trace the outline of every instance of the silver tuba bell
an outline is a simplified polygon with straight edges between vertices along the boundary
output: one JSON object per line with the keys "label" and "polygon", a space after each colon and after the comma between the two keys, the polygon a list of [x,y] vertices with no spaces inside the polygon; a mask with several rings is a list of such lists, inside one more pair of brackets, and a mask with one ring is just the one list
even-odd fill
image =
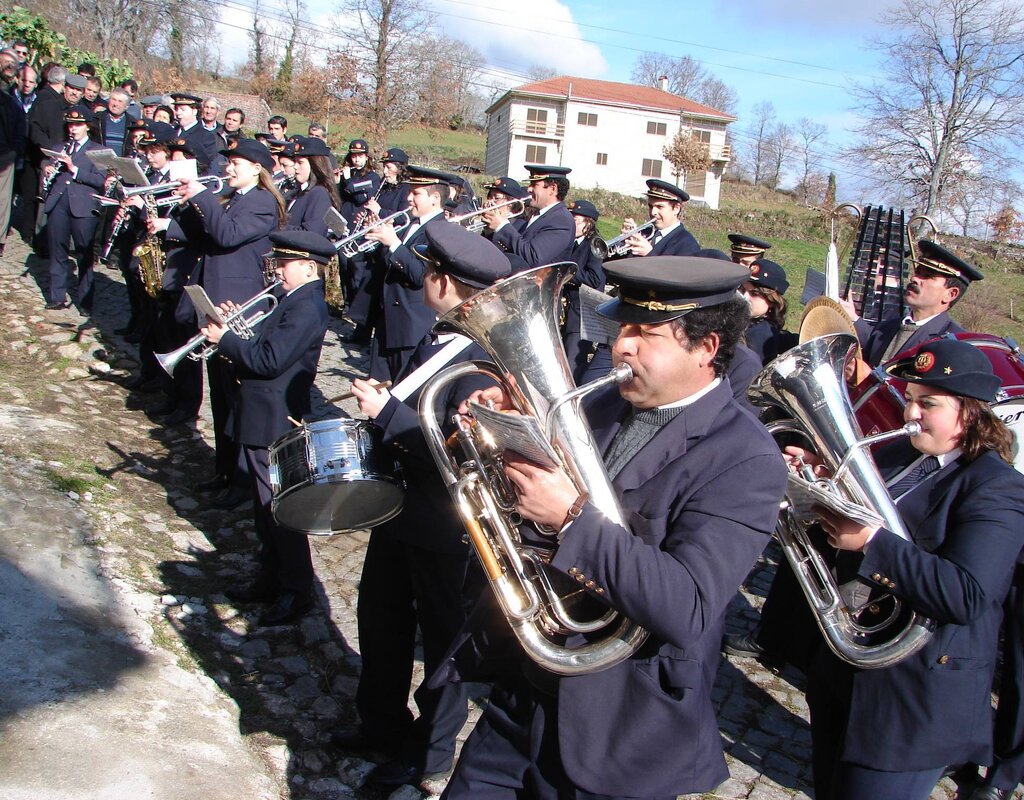
{"label": "silver tuba bell", "polygon": [[[547,565],[555,545],[544,549],[522,542],[513,489],[504,476],[500,454],[472,429],[463,427],[456,434],[464,455],[462,460],[450,451],[436,416],[437,397],[448,384],[474,374],[485,374],[502,384],[520,412],[535,418],[562,460],[562,466],[573,481],[607,517],[624,525],[625,518],[577,400],[600,386],[628,381],[633,373],[624,364],[604,378],[576,389],[557,327],[561,286],[573,273],[575,265],[564,263],[539,267],[513,276],[473,296],[438,320],[435,330],[456,331],[476,341],[496,363],[468,362],[449,367],[427,381],[419,401],[420,424],[444,480],[451,493],[482,568],[513,631],[530,658],[549,671],[562,675],[586,674],[608,668],[631,656],[647,638],[647,630],[581,592],[577,584]],[[581,615],[575,605],[578,600],[590,601],[597,612]],[[576,648],[565,641],[575,634],[588,634],[588,641]]]}
{"label": "silver tuba bell", "polygon": [[[898,598],[865,597],[861,604],[853,599],[867,587],[860,583],[840,586],[824,558],[811,541],[806,530],[811,522],[796,512],[797,495],[810,496],[844,514],[856,508],[881,521],[884,527],[902,538],[910,539],[867,447],[885,439],[916,434],[921,428],[914,422],[898,430],[863,438],[846,389],[844,372],[857,347],[856,337],[840,333],[813,338],[773,360],[752,382],[748,396],[755,405],[781,409],[783,418],[767,424],[772,436],[798,435],[822,458],[834,475],[829,481],[791,474],[775,532],[830,649],[840,658],[859,668],[882,668],[898,662],[922,648],[934,631],[935,622],[901,606]],[[861,621],[863,611],[891,602],[890,613],[882,620],[865,626]]]}

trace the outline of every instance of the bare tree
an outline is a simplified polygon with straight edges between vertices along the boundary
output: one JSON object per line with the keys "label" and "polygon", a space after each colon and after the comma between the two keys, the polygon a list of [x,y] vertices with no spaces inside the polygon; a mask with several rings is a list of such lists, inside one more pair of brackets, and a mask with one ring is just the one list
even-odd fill
{"label": "bare tree", "polygon": [[[802,202],[807,204],[809,195],[812,189],[811,174],[820,161],[820,155],[813,149],[825,140],[827,133],[827,127],[804,117],[798,120],[794,131],[797,151],[801,160],[802,173],[799,182]],[[818,182],[813,182],[813,188],[817,188]]]}
{"label": "bare tree", "polygon": [[916,200],[927,214],[943,205],[948,176],[974,160],[990,168],[1002,162],[1007,146],[1021,142],[1024,117],[1024,13],[1019,4],[993,0],[902,0],[881,19],[892,38],[875,44],[884,55],[885,82],[855,88],[862,122],[858,130],[861,141],[851,152],[873,168],[887,187],[900,190]]}
{"label": "bare tree", "polygon": [[660,87],[661,76],[667,77],[667,89],[670,93],[686,97],[694,95],[704,80],[709,77],[707,71],[699,61],[688,55],[677,58],[655,52],[647,52],[638,57],[632,69],[631,78],[637,84]]}
{"label": "bare tree", "polygon": [[480,81],[483,57],[480,52],[467,43],[443,35],[427,36],[421,46],[424,51],[424,61],[434,61],[433,68],[422,71],[418,88],[419,99],[417,105],[419,120],[428,125],[456,129],[469,122],[481,102],[474,91],[474,85]]}
{"label": "bare tree", "polygon": [[796,142],[791,127],[784,123],[778,123],[772,129],[770,135],[766,140],[767,170],[764,181],[765,185],[778,190],[782,174],[791,160],[794,153]]}
{"label": "bare tree", "polygon": [[694,100],[712,108],[730,114],[734,114],[738,105],[738,96],[735,90],[716,77],[710,76],[703,80],[693,98]]}
{"label": "bare tree", "polygon": [[771,101],[763,101],[753,108],[753,127],[751,133],[752,142],[749,147],[749,152],[753,176],[753,181],[755,185],[762,183],[769,171],[769,139],[772,128],[775,123],[775,109]]}
{"label": "bare tree", "polygon": [[541,81],[558,76],[558,71],[551,67],[540,64],[531,64],[525,71],[526,76],[532,81]]}
{"label": "bare tree", "polygon": [[430,21],[422,0],[343,0],[340,10],[344,17],[339,27],[339,33],[345,42],[346,50],[358,65],[359,77],[354,98],[356,111],[366,118],[371,145],[378,150],[385,145],[388,132],[411,120],[415,113],[415,83],[409,77],[421,74],[421,68],[435,69],[433,59],[425,64],[421,60],[422,50],[415,44],[430,28]]}
{"label": "bare tree", "polygon": [[272,64],[272,45],[270,36],[260,8],[260,0],[255,0],[253,8],[251,27],[249,31],[250,45],[250,66],[254,87],[260,95],[264,94],[267,89],[268,77]]}

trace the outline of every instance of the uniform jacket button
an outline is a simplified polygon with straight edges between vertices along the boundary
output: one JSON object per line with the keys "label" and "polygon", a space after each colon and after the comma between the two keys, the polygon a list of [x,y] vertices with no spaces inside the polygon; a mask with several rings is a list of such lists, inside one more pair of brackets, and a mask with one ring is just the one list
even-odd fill
{"label": "uniform jacket button", "polygon": [[876,582],[880,582],[881,581],[881,577],[880,573],[876,572],[871,575],[871,579]]}
{"label": "uniform jacket button", "polygon": [[568,568],[568,574],[572,576],[575,576],[580,571],[575,566]]}
{"label": "uniform jacket button", "polygon": [[583,583],[584,583],[586,579],[584,575],[582,574],[577,574],[575,577],[578,582]]}
{"label": "uniform jacket button", "polygon": [[949,660],[949,656],[944,654],[938,658],[938,663],[942,665],[943,665],[947,664]]}
{"label": "uniform jacket button", "polygon": [[596,585],[594,581],[592,580],[587,580],[584,586],[588,589],[594,589]]}

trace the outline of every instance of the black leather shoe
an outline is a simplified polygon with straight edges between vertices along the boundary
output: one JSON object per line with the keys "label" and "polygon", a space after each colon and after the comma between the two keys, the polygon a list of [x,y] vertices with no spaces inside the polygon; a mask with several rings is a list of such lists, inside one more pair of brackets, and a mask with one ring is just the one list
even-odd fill
{"label": "black leather shoe", "polygon": [[197,418],[196,414],[186,409],[180,408],[168,414],[160,420],[161,424],[169,426],[182,424],[193,421]]}
{"label": "black leather shoe", "polygon": [[760,658],[766,654],[765,649],[756,641],[754,632],[743,634],[726,635],[723,639],[722,649],[726,654],[738,657],[751,658]]}
{"label": "black leather shoe", "polygon": [[968,796],[967,800],[1005,800],[1011,796],[1013,790],[1005,790],[989,785],[983,785],[978,787]]}
{"label": "black leather shoe", "polygon": [[163,380],[159,376],[155,377],[145,378],[140,375],[131,379],[123,384],[124,388],[134,391],[138,391],[150,393],[158,391],[164,386]]}
{"label": "black leather shoe", "polygon": [[225,596],[234,603],[247,603],[270,602],[278,596],[279,588],[275,582],[268,579],[258,578],[247,586],[227,590],[224,592]]}
{"label": "black leather shoe", "polygon": [[252,499],[252,495],[250,491],[236,486],[230,486],[215,498],[211,504],[213,508],[224,510],[230,510],[234,509],[243,503]]}
{"label": "black leather shoe", "polygon": [[166,416],[175,412],[177,409],[176,405],[173,401],[167,400],[159,405],[149,409],[147,413],[153,418]]}
{"label": "black leather shoe", "polygon": [[314,605],[313,598],[305,595],[298,595],[290,591],[282,591],[274,603],[259,617],[259,625],[264,626],[273,626],[285,624],[296,621],[307,613]]}
{"label": "black leather shoe", "polygon": [[384,789],[393,789],[403,785],[419,786],[423,783],[441,781],[450,776],[450,770],[444,772],[430,773],[424,773],[420,768],[412,766],[400,760],[392,760],[373,768],[367,775],[363,785],[373,788]]}
{"label": "black leather shoe", "polygon": [[193,489],[198,492],[209,492],[220,491],[227,488],[229,484],[228,477],[218,474],[209,479],[195,483]]}
{"label": "black leather shoe", "polygon": [[401,736],[378,736],[367,734],[360,730],[342,729],[335,729],[330,733],[329,743],[331,747],[343,751],[353,753],[382,753],[392,756],[396,754],[401,741]]}
{"label": "black leather shoe", "polygon": [[67,309],[70,304],[66,302],[50,302],[45,304],[44,308],[47,310],[60,310]]}

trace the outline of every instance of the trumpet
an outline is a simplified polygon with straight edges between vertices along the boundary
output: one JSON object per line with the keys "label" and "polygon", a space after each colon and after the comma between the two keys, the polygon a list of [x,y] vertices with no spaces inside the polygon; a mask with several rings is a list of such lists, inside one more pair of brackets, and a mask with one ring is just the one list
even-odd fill
{"label": "trumpet", "polygon": [[[276,308],[278,301],[272,292],[281,284],[281,280],[276,280],[265,289],[245,302],[224,320],[224,324],[241,339],[251,339],[254,333],[254,328],[264,321]],[[200,332],[179,348],[170,352],[154,354],[159,364],[168,375],[172,375],[178,363],[185,358],[196,361],[208,360],[217,350],[219,346],[207,342],[205,336]],[[258,312],[251,317],[244,316],[247,312],[265,302],[269,302],[269,308]]]}
{"label": "trumpet", "polygon": [[464,214],[449,218],[449,222],[461,225],[464,221],[469,220],[468,224],[463,227],[474,233],[480,233],[487,225],[481,216],[485,213],[507,207],[513,209],[509,215],[509,219],[521,216],[525,211],[525,204],[523,200],[514,198],[499,203],[487,205]]}
{"label": "trumpet", "polygon": [[591,249],[594,255],[602,261],[610,257],[619,257],[629,252],[628,239],[636,234],[648,239],[653,235],[655,222],[653,218],[627,231],[607,242],[599,237],[594,237],[591,242]]}
{"label": "trumpet", "polygon": [[402,232],[412,224],[412,217],[408,210],[401,210],[392,214],[361,226],[353,233],[335,242],[335,248],[348,258],[352,258],[358,254],[370,252],[378,246],[379,242],[365,239],[367,232],[390,223],[398,234]]}
{"label": "trumpet", "polygon": [[[155,207],[163,207],[178,204],[183,199],[172,193],[183,185],[184,181],[172,181],[164,183],[122,189],[122,197],[126,199],[137,196],[155,195]],[[221,193],[223,186],[223,180],[217,176],[202,176],[195,181],[206,185],[216,194]]]}

